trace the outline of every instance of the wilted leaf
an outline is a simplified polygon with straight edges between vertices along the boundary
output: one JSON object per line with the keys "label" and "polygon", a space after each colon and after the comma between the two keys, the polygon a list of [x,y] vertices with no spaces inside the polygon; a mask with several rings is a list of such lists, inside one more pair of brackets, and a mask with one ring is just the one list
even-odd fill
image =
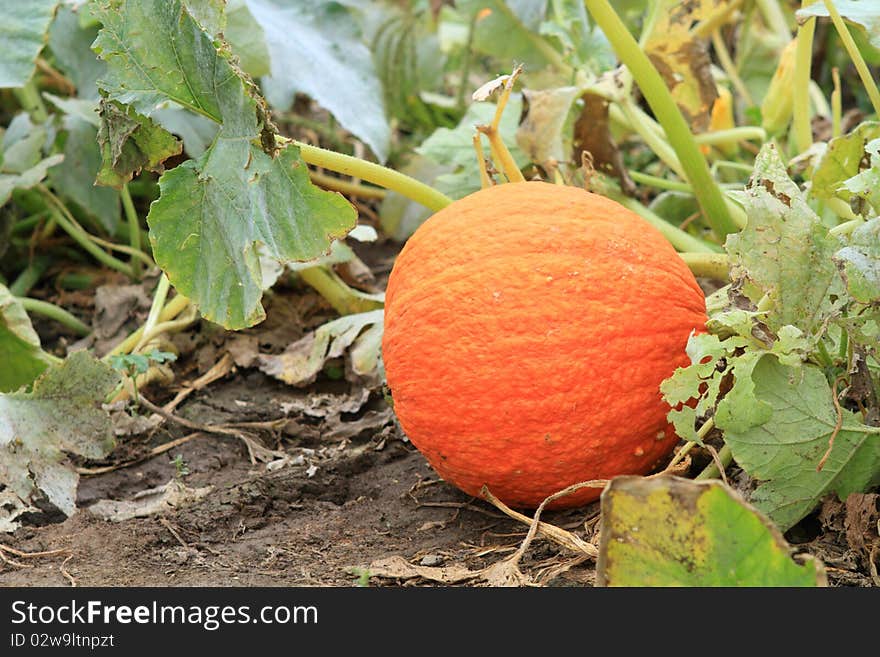
{"label": "wilted leaf", "polygon": [[[850,493],[863,491],[880,482],[880,430],[864,425],[859,416],[843,408],[838,412],[833,403],[831,389],[822,371],[815,366],[788,367],[780,364],[775,357],[765,355],[755,367],[752,374],[755,398],[772,409],[770,417],[762,424],[742,430],[720,424],[737,464],[760,483],[751,501],[785,531],[813,510],[821,498],[830,493],[836,493],[843,499]],[[821,470],[817,468],[830,443],[834,434],[833,449]],[[840,417],[840,431],[834,433]]]}
{"label": "wilted leaf", "polygon": [[657,19],[644,46],[645,51],[670,89],[672,95],[694,132],[703,132],[708,128],[711,109],[718,94],[712,73],[707,39],[696,38],[691,29],[692,25],[708,17],[722,5],[727,4],[727,0],[698,0],[694,2],[682,3],[677,0],[662,0],[656,14]]}
{"label": "wilted leaf", "polygon": [[102,164],[96,179],[97,184],[120,188],[143,169],[160,173],[164,170],[162,163],[167,159],[181,152],[183,144],[149,118],[138,114],[130,107],[125,108],[112,101],[101,100],[100,115],[101,123],[97,138],[101,150]]}
{"label": "wilted leaf", "polygon": [[816,198],[826,200],[833,198],[840,198],[848,202],[855,192],[847,187],[848,181],[859,174],[862,169],[862,163],[867,161],[866,145],[880,137],[880,122],[870,121],[861,124],[848,134],[832,139],[815,168],[812,178],[811,194]]}
{"label": "wilted leaf", "polygon": [[840,267],[848,289],[853,298],[863,303],[868,304],[880,301],[880,218],[876,218],[858,227],[851,235],[849,245],[839,250],[834,256]]}
{"label": "wilted leaf", "polygon": [[0,524],[8,531],[14,528],[21,513],[43,507],[47,502],[68,516],[74,512],[78,476],[75,470],[65,463],[65,454],[74,454],[93,459],[104,458],[114,446],[113,432],[108,413],[101,408],[102,403],[119,381],[118,374],[86,352],[80,351],[72,354],[60,365],[50,367],[35,381],[32,392],[0,393],[0,479],[6,486],[4,493],[12,496],[13,504],[0,507]]}
{"label": "wilted leaf", "polygon": [[611,134],[609,116],[609,101],[600,95],[592,93],[586,93],[582,96],[583,106],[574,126],[573,143],[573,157],[575,165],[580,165],[584,153],[588,153],[593,167],[599,173],[617,178],[624,192],[630,194],[634,192],[635,186],[626,169],[619,149]]}
{"label": "wilted leaf", "polygon": [[262,81],[266,97],[272,105],[280,110],[289,108],[297,91],[307,94],[335,116],[342,126],[366,143],[381,162],[387,158],[390,146],[391,132],[385,114],[382,89],[377,76],[370,51],[360,42],[355,22],[344,8],[325,2],[303,3],[286,3],[281,0],[245,0],[251,13],[264,32],[271,61],[271,74]]}
{"label": "wilted leaf", "polygon": [[597,567],[597,585],[606,586],[813,587],[827,585],[824,568],[819,560],[811,559],[799,565],[791,557],[792,551],[777,528],[721,482],[697,482],[676,477],[646,478],[625,476],[613,479],[601,496],[602,528]]}
{"label": "wilted leaf", "polygon": [[328,360],[343,356],[346,351],[350,351],[351,372],[356,377],[371,377],[377,374],[384,311],[380,309],[341,317],[325,324],[289,346],[283,353],[276,355],[262,355],[258,357],[259,368],[266,373],[290,385],[303,386],[313,382]]}
{"label": "wilted leaf", "polygon": [[6,287],[0,284],[0,364],[0,392],[14,391],[33,382],[48,366],[50,359],[42,350],[39,337],[33,328],[24,308],[14,298]]}
{"label": "wilted leaf", "polygon": [[564,129],[573,104],[580,94],[580,88],[570,86],[550,89],[535,90],[523,89],[526,109],[525,115],[517,130],[516,137],[517,143],[533,161],[542,164],[565,161],[568,151],[564,142]]}
{"label": "wilted leaf", "polygon": [[[734,281],[749,282],[769,297],[773,309],[766,320],[772,330],[791,324],[812,335],[843,301],[845,290],[832,259],[838,243],[807,203],[799,188],[788,176],[774,144],[769,142],[762,149],[756,161],[754,173],[743,199],[749,220],[745,229],[728,237],[726,247],[731,259],[731,276]],[[833,296],[839,300],[835,303],[830,300]]]}
{"label": "wilted leaf", "polygon": [[30,79],[34,71],[36,60],[45,43],[46,37],[58,0],[29,0],[25,2],[11,1],[0,4],[0,88],[18,88],[24,86]]}

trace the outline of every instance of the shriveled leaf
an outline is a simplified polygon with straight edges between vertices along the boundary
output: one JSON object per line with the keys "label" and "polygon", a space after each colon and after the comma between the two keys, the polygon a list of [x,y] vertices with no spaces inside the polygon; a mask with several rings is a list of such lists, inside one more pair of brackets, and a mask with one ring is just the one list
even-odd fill
{"label": "shriveled leaf", "polygon": [[602,527],[597,568],[597,586],[814,587],[828,585],[822,562],[811,558],[801,565],[792,560],[792,549],[771,522],[721,482],[697,482],[677,477],[647,478],[625,476],[613,479],[601,496]]}
{"label": "shriveled leaf", "polygon": [[98,28],[93,25],[85,27],[80,24],[80,13],[63,4],[59,8],[50,28],[48,44],[54,56],[54,65],[74,84],[77,97],[83,99],[96,100],[98,97],[97,80],[104,74],[105,64],[94,56],[91,46],[98,34]]}
{"label": "shriveled leaf", "polygon": [[139,114],[130,107],[123,107],[112,101],[102,100],[100,106],[100,117],[101,123],[98,134],[98,142],[101,150],[102,164],[96,179],[97,184],[119,188],[144,169],[161,173],[165,168],[161,165],[166,159],[180,153],[183,144],[167,131],[149,118]]}
{"label": "shriveled leaf", "polygon": [[847,134],[832,139],[817,164],[812,177],[811,194],[816,198],[823,200],[838,198],[848,202],[855,192],[848,188],[847,181],[859,174],[862,168],[861,163],[867,159],[866,148],[867,144],[880,137],[880,122],[866,121]]}
{"label": "shriveled leaf", "polygon": [[772,310],[767,316],[767,324],[773,329],[790,324],[811,335],[843,301],[845,289],[831,257],[839,245],[807,203],[799,188],[788,176],[774,144],[769,142],[762,149],[756,161],[754,173],[743,199],[750,222],[744,230],[728,237],[726,247],[731,259],[731,273],[733,280],[756,286],[762,295],[768,295]]}
{"label": "shriveled leaf", "polygon": [[0,88],[18,88],[24,86],[30,79],[34,71],[36,60],[45,43],[47,34],[58,0],[29,0],[25,2],[5,2],[0,5]]}
{"label": "shriveled leaf", "polygon": [[[752,502],[785,531],[811,512],[825,495],[835,493],[843,499],[852,492],[861,492],[880,482],[880,429],[864,425],[859,416],[844,408],[837,410],[832,401],[832,391],[822,371],[814,365],[791,367],[781,365],[773,356],[764,356],[752,371],[755,398],[772,409],[770,417],[762,424],[745,429],[720,423],[737,464],[761,483],[752,496]],[[821,470],[816,470],[833,437],[833,449]],[[839,420],[840,430],[835,432]]]}
{"label": "shriveled leaf", "polygon": [[718,93],[711,70],[712,65],[708,48],[708,39],[695,37],[691,25],[709,17],[729,0],[698,0],[694,2],[682,3],[677,0],[662,0],[657,11],[657,19],[644,46],[645,52],[664,79],[679,107],[691,126],[694,132],[703,132],[708,128],[711,109]]}
{"label": "shriveled leaf", "polygon": [[527,111],[516,132],[516,142],[533,161],[542,164],[565,161],[569,150],[564,142],[564,131],[573,103],[581,95],[578,87],[569,86],[559,88],[536,90],[523,89]]}
{"label": "shriveled leaf", "polygon": [[385,113],[382,90],[370,51],[359,40],[356,23],[345,8],[327,2],[293,3],[282,0],[246,0],[249,10],[264,32],[271,61],[271,74],[262,81],[266,97],[273,106],[281,110],[289,109],[296,91],[307,94],[336,117],[342,126],[366,143],[381,162],[387,158],[390,146],[391,132]]}
{"label": "shriveled leaf", "polygon": [[609,114],[610,101],[601,95],[589,92],[582,95],[583,107],[574,125],[573,144],[573,163],[580,165],[584,154],[588,156],[594,170],[600,174],[612,176],[619,180],[622,190],[626,193],[634,192],[635,186],[626,169],[621,152],[611,134]]}
{"label": "shriveled leaf", "polygon": [[356,212],[341,195],[325,192],[313,186],[296,147],[288,145],[274,159],[248,143],[229,139],[218,141],[205,155],[165,173],[160,180],[161,197],[152,204],[148,219],[151,241],[157,262],[178,290],[196,302],[203,316],[230,329],[242,328],[260,322],[265,316],[260,300],[262,295],[262,277],[256,243],[263,243],[267,255],[283,262],[309,260],[329,249],[331,239],[344,236],[356,222]]}
{"label": "shriveled leaf", "polygon": [[328,360],[343,356],[347,350],[351,351],[351,370],[354,377],[368,377],[377,373],[383,322],[383,309],[344,316],[325,324],[291,345],[279,355],[262,355],[258,357],[259,368],[266,373],[290,385],[303,386],[313,382]]}
{"label": "shriveled leaf", "polygon": [[[871,44],[876,48],[880,48],[880,7],[877,3],[866,0],[831,0],[834,6],[844,19],[857,25],[866,32]],[[795,15],[799,23],[803,23],[811,17],[828,17],[829,13],[823,1],[820,0],[798,10]]]}
{"label": "shriveled leaf", "polygon": [[66,453],[93,459],[103,458],[112,450],[114,443],[113,432],[108,413],[100,405],[120,380],[117,373],[85,351],[72,353],[61,365],[50,367],[35,381],[32,392],[0,394],[0,479],[6,486],[4,494],[10,496],[14,503],[0,507],[0,523],[8,530],[17,526],[17,517],[26,511],[44,507],[47,502],[68,516],[74,512],[78,474],[66,461]]}
{"label": "shriveled leaf", "polygon": [[173,479],[161,486],[140,491],[130,500],[122,500],[102,499],[88,506],[89,513],[102,519],[113,522],[121,522],[135,518],[149,517],[185,507],[192,504],[205,497],[213,490],[213,486],[190,488],[178,479]]}
{"label": "shriveled leaf", "polygon": [[835,258],[846,281],[847,287],[853,298],[863,303],[868,304],[880,301],[880,218],[876,218],[858,227],[851,235],[849,245],[836,252]]}
{"label": "shriveled leaf", "polygon": [[15,299],[6,287],[0,284],[0,364],[0,392],[14,391],[33,382],[48,367],[49,359],[42,349],[39,337],[33,328],[26,312],[19,302]]}
{"label": "shriveled leaf", "polygon": [[75,202],[86,212],[96,218],[102,227],[110,234],[114,233],[118,224],[120,215],[120,201],[118,192],[111,188],[95,186],[95,181],[101,166],[102,160],[97,141],[98,130],[95,126],[73,114],[69,114],[64,117],[63,124],[66,129],[66,138],[63,151],[64,157],[64,164],[50,170],[49,175],[53,187],[65,197]]}

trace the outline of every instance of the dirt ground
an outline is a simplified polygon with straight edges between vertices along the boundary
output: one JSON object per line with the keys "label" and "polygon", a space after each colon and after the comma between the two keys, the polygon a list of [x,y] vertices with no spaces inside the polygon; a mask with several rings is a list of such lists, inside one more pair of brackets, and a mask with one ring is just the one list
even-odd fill
{"label": "dirt ground", "polygon": [[[131,426],[104,463],[82,463],[77,512],[69,518],[40,514],[14,533],[0,538],[0,586],[228,586],[483,585],[496,583],[481,570],[501,563],[517,550],[529,529],[482,500],[470,498],[440,480],[400,431],[379,386],[322,375],[308,387],[291,387],[253,367],[239,367],[232,362],[249,349],[275,353],[335,315],[317,295],[302,288],[283,288],[266,298],[267,321],[234,335],[203,322],[174,339],[180,354],[173,384],[150,386],[142,392],[156,404],[165,404],[182,390],[189,394],[174,410],[177,422],[157,417],[147,429],[117,415],[117,427]],[[871,559],[848,539],[844,504],[832,500],[786,535],[797,549],[822,558],[832,586],[872,586]],[[538,537],[529,546],[518,565],[530,583],[553,586],[592,586],[595,581],[595,561]],[[598,545],[599,504],[577,509],[545,513],[541,518]],[[238,427],[248,438],[193,430],[194,426]],[[369,263],[380,279],[392,256],[382,252]],[[219,368],[219,377],[200,389],[191,389],[194,381]],[[144,308],[134,308],[123,332],[143,321]],[[51,327],[37,325],[46,343]],[[93,302],[85,298],[84,317]],[[695,461],[693,472],[706,465]]]}

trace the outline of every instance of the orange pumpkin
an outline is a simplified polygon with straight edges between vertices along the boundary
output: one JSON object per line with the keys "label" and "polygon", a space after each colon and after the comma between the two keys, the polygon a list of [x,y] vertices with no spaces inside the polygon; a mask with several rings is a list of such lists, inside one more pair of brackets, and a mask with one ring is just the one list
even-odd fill
{"label": "orange pumpkin", "polygon": [[[704,295],[691,272],[660,232],[619,203],[574,187],[527,181],[490,187],[456,201],[427,220],[408,240],[395,262],[386,290],[383,359],[396,414],[405,433],[443,479],[476,497],[485,483],[493,494],[510,506],[534,508],[550,495],[576,482],[647,472],[678,442],[665,417],[669,409],[661,397],[658,385],[678,367],[689,364],[685,349],[689,335],[706,322]],[[601,489],[586,488],[549,506],[578,506],[598,498]]]}

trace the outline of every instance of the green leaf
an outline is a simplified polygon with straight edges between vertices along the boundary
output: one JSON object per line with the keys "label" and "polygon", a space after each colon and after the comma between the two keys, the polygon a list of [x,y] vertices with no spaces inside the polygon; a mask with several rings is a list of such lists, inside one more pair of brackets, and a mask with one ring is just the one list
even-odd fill
{"label": "green leaf", "polygon": [[226,8],[225,14],[227,23],[224,35],[229,42],[239,60],[241,68],[255,79],[269,75],[271,71],[269,51],[265,41],[265,36],[261,27],[254,18],[247,6],[246,0],[230,0]]}
{"label": "green leaf", "polygon": [[597,586],[673,587],[814,587],[827,585],[824,567],[817,559],[809,558],[806,563],[798,564],[791,558],[792,550],[776,527],[731,489],[719,482],[698,482],[676,477],[646,478],[626,476],[614,478],[603,492],[601,500],[602,526],[597,567]]}
{"label": "green leaf", "polygon": [[[730,255],[732,280],[755,285],[770,302],[766,323],[772,330],[790,324],[811,335],[822,327],[823,323],[843,302],[845,290],[832,259],[838,243],[807,203],[799,188],[788,176],[775,145],[771,141],[762,148],[756,160],[754,173],[749,186],[743,197],[749,223],[740,233],[729,235],[725,247]],[[837,303],[830,299],[836,295]]]}
{"label": "green leaf", "polygon": [[[811,512],[825,495],[836,493],[843,500],[850,493],[864,491],[880,482],[880,429],[861,424],[860,416],[842,408],[839,415],[832,402],[832,391],[822,371],[814,366],[789,367],[781,364],[773,356],[765,356],[755,366],[752,373],[755,398],[772,409],[770,417],[762,424],[746,428],[718,423],[737,463],[750,475],[762,482],[752,496],[752,502],[785,531]],[[840,416],[841,428],[834,438],[833,449],[821,470],[816,470],[828,447]],[[738,412],[749,411],[740,404]]]}
{"label": "green leaf", "polygon": [[33,382],[48,366],[50,359],[42,350],[39,337],[33,328],[25,310],[4,285],[0,285],[0,363],[4,363],[0,370],[0,392],[14,391]]}
{"label": "green leaf", "polygon": [[870,121],[862,123],[848,134],[830,140],[824,153],[817,164],[812,177],[811,196],[823,200],[838,198],[848,202],[855,192],[847,187],[846,182],[860,173],[866,154],[865,148],[868,143],[880,137],[880,122]]}
{"label": "green leaf", "polygon": [[356,223],[356,212],[341,195],[325,192],[311,185],[297,148],[289,145],[274,160],[255,147],[239,140],[220,140],[201,159],[188,162],[164,174],[160,180],[161,197],[152,204],[148,218],[150,237],[157,263],[165,271],[173,285],[197,304],[204,317],[231,329],[243,328],[262,321],[265,315],[260,303],[262,278],[256,244],[262,242],[268,255],[282,261],[309,260],[329,250],[330,240],[344,236]]}
{"label": "green leaf", "polygon": [[520,18],[504,0],[460,0],[455,4],[461,13],[469,17],[477,14],[473,44],[474,49],[504,63],[504,69],[509,68],[511,62],[523,63],[530,71],[545,68],[551,63],[552,59],[548,54],[553,49],[546,40],[526,26]]}
{"label": "green leaf", "polygon": [[216,137],[220,126],[212,120],[173,104],[168,104],[155,109],[150,118],[170,132],[180,137],[183,142],[186,154],[192,158],[198,158],[208,150]]}
{"label": "green leaf", "polygon": [[880,301],[880,218],[876,218],[858,227],[851,235],[849,245],[836,252],[835,259],[841,268],[848,289],[853,298],[862,303],[869,304]]}
{"label": "green leaf", "polygon": [[104,75],[105,67],[104,63],[97,59],[90,47],[99,33],[97,26],[84,27],[80,25],[79,12],[75,12],[69,6],[61,5],[49,30],[48,44],[54,56],[54,65],[74,84],[78,98],[96,100],[98,96],[97,80]]}
{"label": "green leaf", "polygon": [[874,215],[880,212],[880,139],[873,139],[864,146],[864,153],[870,156],[870,167],[860,171],[856,175],[840,183],[842,187],[863,199],[870,205]]}
{"label": "green leaf", "polygon": [[120,219],[120,204],[119,195],[116,190],[105,187],[99,187],[94,184],[102,163],[101,153],[97,141],[98,130],[95,126],[72,113],[63,117],[63,124],[67,131],[63,149],[64,164],[50,170],[49,175],[52,185],[61,195],[75,202],[86,212],[97,219],[101,226],[111,235],[115,232]]}
{"label": "green leaf", "polygon": [[96,179],[97,184],[120,188],[143,169],[161,173],[164,169],[162,164],[166,159],[180,153],[182,149],[182,143],[147,117],[140,115],[131,107],[123,107],[112,101],[101,100],[100,111],[101,126],[98,133],[98,142],[101,150],[102,164]]}
{"label": "green leaf", "polygon": [[46,37],[58,0],[29,0],[25,2],[4,2],[0,8],[0,88],[20,88],[28,82],[33,74],[36,60],[45,43]]}
{"label": "green leaf", "polygon": [[[831,2],[844,19],[857,25],[866,32],[872,45],[880,49],[880,7],[877,3],[864,0],[834,0]],[[820,0],[800,9],[795,14],[799,23],[803,23],[811,17],[828,17],[829,14],[824,2]]]}
{"label": "green leaf", "polygon": [[50,168],[61,163],[65,157],[61,155],[54,155],[42,159],[42,149],[47,137],[45,126],[33,125],[26,114],[19,114],[14,118],[3,136],[2,145],[3,149],[0,160],[0,207],[7,202],[15,189],[28,189],[42,181],[47,175]]}
{"label": "green leaf", "polygon": [[[232,329],[253,325],[265,317],[260,303],[262,278],[256,244],[262,242],[266,255],[282,261],[312,259],[329,250],[331,239],[343,236],[355,225],[356,212],[341,195],[325,192],[313,186],[297,149],[290,146],[270,156],[275,136],[266,119],[267,110],[252,85],[230,61],[227,49],[216,49],[214,39],[199,26],[179,0],[145,0],[141,2],[102,1],[97,14],[104,24],[94,48],[108,64],[108,78],[100,83],[112,100],[131,105],[147,117],[158,103],[169,100],[222,124],[212,144],[200,157],[164,174],[160,180],[160,198],[152,204],[147,220],[155,258],[175,287],[195,302],[205,317]],[[259,138],[263,149],[252,144]]]}
{"label": "green leaf", "polygon": [[271,61],[271,74],[262,80],[265,96],[276,109],[285,110],[289,108],[297,91],[307,94],[336,117],[342,126],[366,143],[382,162],[387,158],[390,146],[391,132],[385,113],[383,94],[370,51],[360,41],[355,21],[344,8],[330,2],[287,3],[282,0],[246,0],[251,13],[264,32]]}
{"label": "green leaf", "polygon": [[[469,108],[455,129],[438,127],[415,151],[441,165],[451,166],[455,168],[453,172],[439,175],[435,180],[434,186],[454,199],[461,198],[480,189],[480,178],[477,158],[473,144],[474,126],[480,124],[488,124],[492,121],[496,107],[495,103],[483,102],[475,102]],[[522,98],[520,94],[512,94],[500,122],[499,133],[519,166],[523,166],[529,161],[528,157],[516,144],[516,133],[522,109]]]}
{"label": "green leaf", "polygon": [[117,373],[84,350],[72,354],[61,364],[48,369],[35,381],[32,392],[0,394],[0,479],[5,485],[0,506],[0,531],[10,531],[17,526],[17,519],[22,513],[36,511],[34,501],[43,498],[68,516],[75,510],[75,497],[78,480],[77,472],[65,462],[67,453],[94,459],[106,458],[114,446],[113,432],[108,414],[101,405],[119,382]]}
{"label": "green leaf", "polygon": [[83,99],[72,97],[67,97],[63,98],[47,92],[43,92],[43,97],[63,113],[80,119],[92,125],[97,128],[100,127],[100,118],[98,112],[98,102],[93,99]]}

